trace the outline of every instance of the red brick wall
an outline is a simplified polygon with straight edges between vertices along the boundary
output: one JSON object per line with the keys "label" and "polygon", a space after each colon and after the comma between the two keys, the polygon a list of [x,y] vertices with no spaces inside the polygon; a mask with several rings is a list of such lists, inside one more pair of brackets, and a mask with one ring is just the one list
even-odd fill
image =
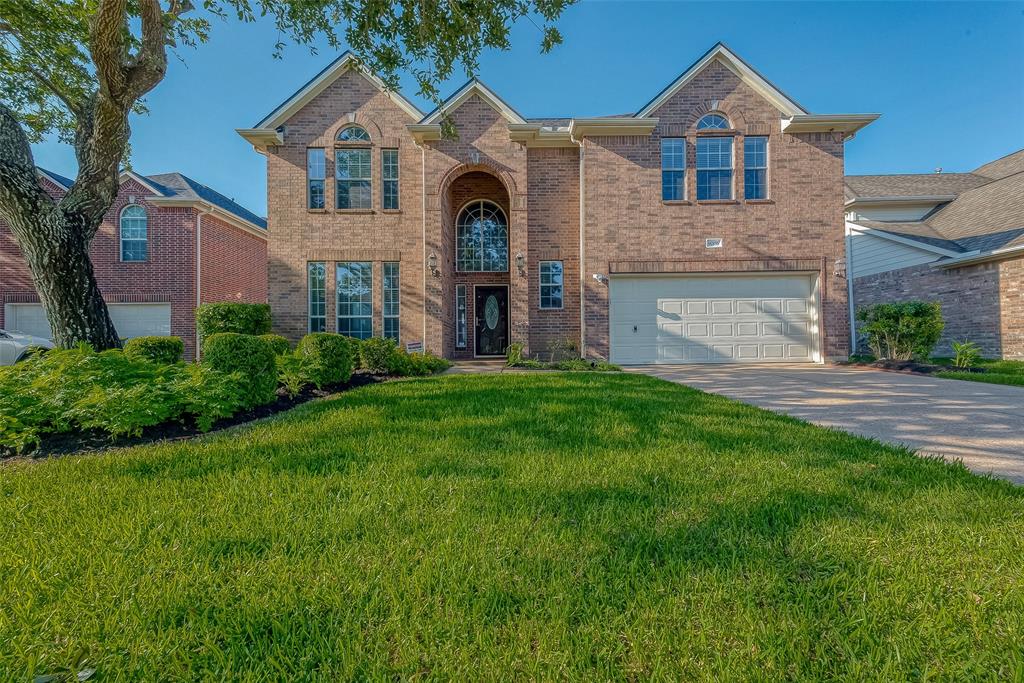
{"label": "red brick wall", "polygon": [[[780,113],[720,63],[713,63],[652,114],[660,122],[651,136],[586,138],[584,151],[585,225],[584,274],[607,274],[616,261],[632,261],[651,271],[748,271],[782,267],[794,260],[818,263],[822,311],[822,348],[825,358],[846,357],[849,345],[845,279],[833,276],[832,263],[844,255],[843,216],[843,144],[839,135],[823,134],[786,135],[781,132]],[[727,114],[734,128],[734,201],[725,202],[696,202],[696,121],[712,108]],[[687,137],[686,202],[666,203],[661,200],[660,139],[663,135]],[[769,136],[769,200],[743,201],[743,137],[756,134]],[[585,276],[585,331],[588,353],[602,357],[608,356],[608,286]],[[706,237],[724,237],[724,248],[708,251],[704,242]]]}
{"label": "red brick wall", "polygon": [[201,233],[202,238],[201,297],[202,303],[225,301],[235,301],[251,303],[267,303],[267,241],[210,215],[203,215]]}
{"label": "red brick wall", "polygon": [[1000,287],[1000,308],[1003,357],[1009,359],[1024,359],[1024,257],[1001,262],[999,267]]}
{"label": "red brick wall", "polygon": [[[187,359],[195,355],[195,209],[188,207],[157,207],[145,199],[153,192],[130,179],[123,183],[90,248],[90,255],[101,291],[107,303],[147,303],[168,302],[171,306],[171,334],[183,338]],[[217,288],[204,295],[204,300],[237,300],[237,293],[242,292],[243,300],[264,301],[266,284],[265,242],[255,237],[238,237],[240,231],[208,216],[204,216],[204,243],[209,245],[214,254],[207,277]],[[7,225],[0,220],[0,303],[17,302],[32,303],[38,300],[27,266]],[[122,262],[120,258],[119,219],[121,210],[130,203],[142,205],[147,212],[148,258],[142,262]],[[216,285],[221,267],[230,267],[233,287]],[[0,304],[0,328],[4,325],[4,307]],[[63,192],[55,187],[51,187],[55,195]]]}

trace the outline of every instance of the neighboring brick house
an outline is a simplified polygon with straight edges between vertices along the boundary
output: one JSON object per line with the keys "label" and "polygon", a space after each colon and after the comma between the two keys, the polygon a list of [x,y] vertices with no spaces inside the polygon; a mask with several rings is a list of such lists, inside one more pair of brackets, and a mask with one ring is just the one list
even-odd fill
{"label": "neighboring brick house", "polygon": [[855,306],[910,300],[939,301],[947,325],[935,353],[949,355],[952,341],[970,340],[979,344],[986,356],[1013,359],[1024,358],[1024,149],[965,173],[950,173],[854,176],[846,177],[848,254]]}
{"label": "neighboring brick house", "polygon": [[[267,302],[267,244],[266,221],[218,192],[179,173],[144,176],[124,171],[119,192],[89,249],[96,277],[119,335],[125,338],[146,335],[176,335],[184,340],[187,359],[195,358],[196,336],[194,312],[197,304],[220,301]],[[20,250],[8,226],[0,220],[0,327],[49,338],[50,328]],[[52,196],[62,196],[74,181],[40,169],[41,180]]]}
{"label": "neighboring brick house", "polygon": [[[526,119],[479,81],[469,82],[426,116],[345,53],[254,127],[238,132],[268,158],[269,293],[276,330],[294,340],[309,330],[335,331],[358,336],[383,335],[454,358],[498,356],[514,341],[535,356],[569,344],[587,356],[627,363],[767,361],[816,361],[847,357],[849,342],[842,220],[844,141],[878,115],[811,115],[721,44],[717,44],[636,114],[596,118]],[[457,140],[441,136],[446,115],[457,131]]]}

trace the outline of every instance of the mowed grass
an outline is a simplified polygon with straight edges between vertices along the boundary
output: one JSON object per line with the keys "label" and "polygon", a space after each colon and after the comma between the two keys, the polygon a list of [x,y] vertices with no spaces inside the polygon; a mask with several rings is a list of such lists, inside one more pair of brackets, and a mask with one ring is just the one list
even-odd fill
{"label": "mowed grass", "polygon": [[21,680],[71,667],[84,655],[97,680],[826,680],[1019,680],[1024,670],[1024,491],[1007,483],[972,475],[964,469],[643,376],[539,373],[429,378],[374,385],[310,404],[263,423],[190,442],[0,467],[0,680]]}
{"label": "mowed grass", "polygon": [[[987,371],[983,373],[976,373],[960,371],[953,369],[936,373],[939,377],[998,384],[1020,386],[1024,386],[1024,361],[982,359],[976,364]],[[942,365],[952,365],[952,358],[938,358],[933,360]]]}

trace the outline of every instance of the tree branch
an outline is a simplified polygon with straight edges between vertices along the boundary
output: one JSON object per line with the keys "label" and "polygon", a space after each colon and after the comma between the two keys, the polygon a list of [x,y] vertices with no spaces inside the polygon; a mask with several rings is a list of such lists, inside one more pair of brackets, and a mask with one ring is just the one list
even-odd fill
{"label": "tree branch", "polygon": [[0,216],[10,225],[21,224],[26,208],[37,213],[52,211],[56,205],[54,201],[42,187],[37,173],[28,138],[14,114],[9,108],[0,101]]}
{"label": "tree branch", "polygon": [[[137,99],[148,92],[162,80],[166,72],[167,65],[166,52],[167,36],[162,9],[159,0],[140,0],[141,34],[141,47],[128,67],[126,77],[129,92],[133,99]],[[172,4],[171,21],[176,20],[178,12],[182,11],[185,5],[176,0]]]}

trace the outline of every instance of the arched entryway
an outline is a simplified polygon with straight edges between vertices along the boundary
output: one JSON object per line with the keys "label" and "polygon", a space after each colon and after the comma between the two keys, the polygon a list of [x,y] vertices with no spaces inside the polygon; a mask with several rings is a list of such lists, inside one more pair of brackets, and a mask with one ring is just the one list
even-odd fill
{"label": "arched entryway", "polygon": [[444,308],[451,324],[444,326],[447,332],[446,347],[453,349],[452,356],[456,358],[481,358],[503,356],[511,340],[510,304],[510,274],[515,267],[515,255],[511,249],[511,216],[510,195],[501,179],[485,170],[471,170],[453,179],[447,187],[443,225],[446,246],[445,257],[449,286],[445,299],[452,304]]}

